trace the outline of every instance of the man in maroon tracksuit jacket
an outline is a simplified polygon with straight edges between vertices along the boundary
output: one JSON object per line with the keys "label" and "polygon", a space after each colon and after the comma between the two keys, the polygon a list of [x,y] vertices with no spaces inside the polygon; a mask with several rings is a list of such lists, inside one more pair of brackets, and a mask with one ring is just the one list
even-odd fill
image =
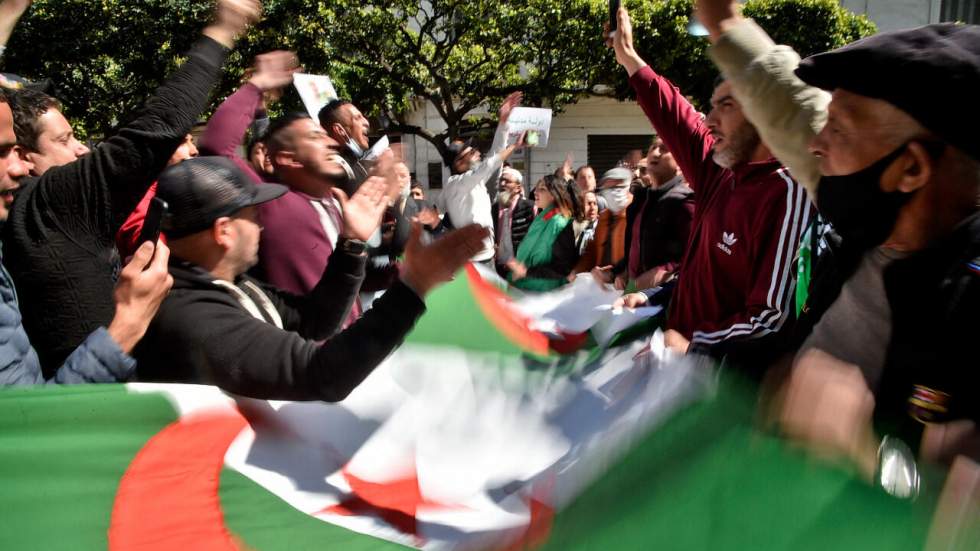
{"label": "man in maroon tracksuit jacket", "polygon": [[729,355],[737,361],[755,363],[746,367],[759,368],[767,346],[759,337],[779,335],[791,317],[795,283],[795,256],[799,241],[814,212],[804,190],[772,156],[731,95],[729,83],[721,83],[713,93],[711,113],[703,119],[674,85],[653,71],[633,50],[631,23],[625,8],[618,13],[618,30],[611,40],[618,62],[626,68],[640,104],[662,140],[672,152],[687,181],[696,193],[696,206],[688,248],[683,257],[680,275],[668,313],[668,345],[675,349],[703,351],[717,357]]}

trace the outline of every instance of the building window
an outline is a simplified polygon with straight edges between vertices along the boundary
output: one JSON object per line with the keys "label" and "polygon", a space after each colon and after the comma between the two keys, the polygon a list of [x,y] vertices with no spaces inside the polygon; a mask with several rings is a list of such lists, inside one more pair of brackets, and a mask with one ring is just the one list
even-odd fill
{"label": "building window", "polygon": [[957,21],[972,24],[980,24],[980,1],[976,0],[942,0],[941,7],[940,20],[943,22],[952,22]]}
{"label": "building window", "polygon": [[639,150],[644,157],[653,139],[653,134],[639,135],[589,135],[587,139],[588,145],[587,155],[589,164],[595,171],[597,179],[601,177],[604,172],[616,166],[630,151]]}
{"label": "building window", "polygon": [[442,163],[438,162],[431,162],[427,164],[428,168],[428,189],[442,189]]}

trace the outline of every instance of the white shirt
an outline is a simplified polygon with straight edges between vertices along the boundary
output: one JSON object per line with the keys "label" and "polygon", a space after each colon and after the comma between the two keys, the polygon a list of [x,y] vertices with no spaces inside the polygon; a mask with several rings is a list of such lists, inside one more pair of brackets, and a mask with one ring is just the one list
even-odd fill
{"label": "white shirt", "polygon": [[448,213],[454,227],[459,228],[475,222],[491,231],[489,237],[484,240],[482,250],[473,257],[473,261],[485,261],[494,257],[493,219],[491,212],[492,202],[486,187],[487,182],[499,171],[503,163],[499,153],[506,147],[506,139],[508,132],[506,125],[498,126],[489,157],[473,166],[469,171],[450,176],[445,188],[438,198],[437,205],[440,211]]}

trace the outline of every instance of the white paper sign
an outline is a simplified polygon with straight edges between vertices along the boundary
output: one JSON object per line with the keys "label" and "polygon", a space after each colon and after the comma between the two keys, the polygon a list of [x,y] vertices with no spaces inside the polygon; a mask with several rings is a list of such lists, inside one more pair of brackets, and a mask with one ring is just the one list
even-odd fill
{"label": "white paper sign", "polygon": [[308,112],[314,121],[318,121],[318,115],[320,110],[328,103],[332,100],[339,98],[337,94],[330,78],[324,75],[318,75],[299,73],[293,75],[293,82]]}
{"label": "white paper sign", "polygon": [[543,108],[515,107],[512,111],[508,120],[509,133],[507,143],[512,144],[516,142],[524,131],[537,133],[537,143],[533,143],[533,139],[529,136],[526,140],[526,145],[542,148],[547,147],[552,118],[552,110]]}

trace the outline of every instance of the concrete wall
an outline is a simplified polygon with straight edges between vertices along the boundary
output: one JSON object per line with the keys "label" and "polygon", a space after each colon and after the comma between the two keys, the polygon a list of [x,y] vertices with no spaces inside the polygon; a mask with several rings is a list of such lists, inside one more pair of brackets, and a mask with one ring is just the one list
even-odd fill
{"label": "concrete wall", "polygon": [[876,23],[880,32],[913,27],[939,22],[941,0],[841,0],[841,4],[846,8],[856,13],[865,14]]}

